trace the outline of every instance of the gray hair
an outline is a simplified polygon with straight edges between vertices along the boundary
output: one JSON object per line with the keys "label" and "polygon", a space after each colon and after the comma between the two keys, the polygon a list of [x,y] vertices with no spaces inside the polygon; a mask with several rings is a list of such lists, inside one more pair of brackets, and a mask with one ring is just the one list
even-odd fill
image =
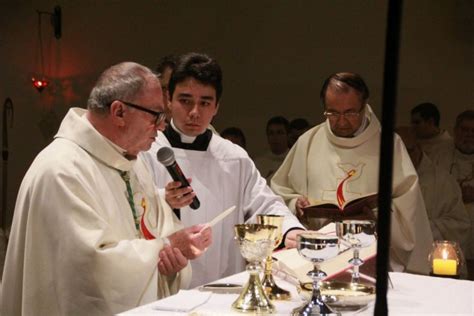
{"label": "gray hair", "polygon": [[148,82],[150,76],[156,76],[150,69],[137,63],[131,62],[123,62],[110,67],[103,72],[100,76],[90,94],[87,104],[88,109],[93,112],[104,114],[108,112],[108,107],[114,100],[122,100],[127,101],[139,95]]}

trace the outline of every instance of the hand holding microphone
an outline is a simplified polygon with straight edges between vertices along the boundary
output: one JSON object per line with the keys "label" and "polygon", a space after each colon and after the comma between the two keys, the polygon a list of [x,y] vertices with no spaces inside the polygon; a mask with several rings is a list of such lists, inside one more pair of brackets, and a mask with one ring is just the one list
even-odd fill
{"label": "hand holding microphone", "polygon": [[[165,190],[165,199],[168,204],[174,209],[180,209],[187,206],[191,204],[196,194],[191,187],[182,187],[181,182],[177,181],[171,181],[166,185]],[[188,179],[188,182],[191,182],[191,179]]]}
{"label": "hand holding microphone", "polygon": [[175,182],[170,183],[165,187],[166,195],[165,197],[168,203],[174,208],[180,208],[189,205],[193,209],[198,209],[200,205],[199,201],[192,189],[189,183],[176,161],[172,149],[168,147],[163,147],[158,150],[157,155],[158,161],[164,165]]}

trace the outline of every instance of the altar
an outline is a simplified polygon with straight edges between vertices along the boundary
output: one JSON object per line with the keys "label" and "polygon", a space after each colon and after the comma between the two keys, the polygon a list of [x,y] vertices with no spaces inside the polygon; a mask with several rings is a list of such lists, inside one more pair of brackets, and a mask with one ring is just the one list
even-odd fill
{"label": "altar", "polygon": [[[474,282],[470,281],[416,275],[407,273],[391,272],[390,277],[393,287],[389,289],[387,295],[388,301],[389,315],[474,315]],[[195,316],[216,315],[246,315],[231,310],[231,303],[238,297],[238,293],[222,293],[203,290],[199,289],[183,290],[172,296],[122,313],[117,315],[191,315]],[[278,284],[291,292],[292,297],[291,301],[274,301],[276,311],[273,315],[289,315],[293,309],[303,304],[303,300],[300,296],[294,283],[277,275],[275,279]],[[214,282],[215,283],[224,283],[243,284],[247,281],[248,275],[245,271]],[[356,311],[343,311],[341,315],[373,315],[374,301],[364,308]]]}

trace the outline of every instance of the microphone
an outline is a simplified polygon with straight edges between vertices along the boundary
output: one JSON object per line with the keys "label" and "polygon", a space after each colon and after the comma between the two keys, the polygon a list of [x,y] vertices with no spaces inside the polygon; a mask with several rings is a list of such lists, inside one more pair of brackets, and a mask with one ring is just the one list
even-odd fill
{"label": "microphone", "polygon": [[[172,149],[168,147],[163,147],[158,150],[157,154],[157,158],[159,162],[163,164],[166,168],[174,181],[178,181],[182,184],[180,188],[186,187],[190,185],[179,166],[175,160],[174,153]],[[200,202],[196,195],[190,205],[191,209],[198,209],[200,206]]]}

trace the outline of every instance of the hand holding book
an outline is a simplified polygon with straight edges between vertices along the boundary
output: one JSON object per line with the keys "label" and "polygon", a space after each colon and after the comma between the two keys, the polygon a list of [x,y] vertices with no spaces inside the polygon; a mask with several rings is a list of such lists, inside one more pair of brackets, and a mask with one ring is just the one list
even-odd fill
{"label": "hand holding book", "polygon": [[378,195],[375,193],[370,193],[347,201],[340,206],[336,202],[330,201],[315,201],[310,199],[311,205],[303,208],[304,214],[306,218],[322,218],[329,219],[334,221],[346,219],[367,219],[374,220],[376,217],[373,210],[377,207],[378,199],[377,200]]}

